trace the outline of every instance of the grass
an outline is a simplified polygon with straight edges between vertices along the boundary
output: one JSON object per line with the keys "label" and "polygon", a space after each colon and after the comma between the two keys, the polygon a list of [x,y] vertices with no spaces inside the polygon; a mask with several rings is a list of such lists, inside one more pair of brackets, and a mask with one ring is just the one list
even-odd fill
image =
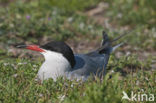
{"label": "grass", "polygon": [[[10,35],[14,35],[12,42],[22,42],[16,39],[16,37],[18,37],[22,39],[27,39],[28,41],[35,42],[39,42],[34,40],[34,39],[38,38],[42,38],[42,37],[47,35],[58,40],[66,40],[66,39],[74,36],[76,34],[74,33],[85,34],[95,34],[101,27],[88,20],[87,21],[87,17],[80,15],[76,14],[76,13],[71,16],[66,16],[66,11],[62,10],[63,9],[58,9],[49,5],[50,6],[45,6],[43,2],[42,6],[39,2],[23,3],[25,2],[16,2],[13,4],[9,4],[10,6],[5,8],[1,7],[1,14],[4,14],[1,18],[0,20],[3,21],[0,26],[1,26],[1,35],[4,35],[5,38],[10,37]],[[1,40],[5,41],[5,39],[3,37]],[[7,14],[5,13],[8,12]],[[31,40],[29,39],[32,38]],[[18,25],[18,29],[17,27]]]}
{"label": "grass", "polygon": [[154,27],[156,22],[155,17],[156,17],[156,13],[154,12],[156,9],[154,6],[156,3],[151,0],[143,0],[139,1],[133,0],[108,0],[109,4],[110,4],[110,8],[109,8],[112,12],[107,14],[112,17],[113,17],[113,20],[119,21],[120,24],[125,25],[136,25],[136,23],[140,25],[148,25],[150,27]]}
{"label": "grass", "polygon": [[[60,0],[63,2],[58,2],[55,0],[49,0],[45,1],[37,0],[24,1],[18,0],[0,0],[0,50],[0,103],[15,103],[19,102],[22,103],[26,102],[29,103],[36,102],[43,103],[47,102],[58,103],[96,103],[130,103],[126,100],[121,100],[123,90],[130,96],[132,90],[135,93],[141,93],[152,94],[156,93],[156,89],[155,85],[156,81],[156,73],[154,69],[152,69],[153,62],[156,58],[154,56],[154,52],[156,49],[156,43],[155,12],[155,3],[151,0],[143,0],[139,1],[131,0],[130,1],[126,0],[97,0],[96,2],[93,0],[89,0],[86,2],[82,0],[72,0],[72,4],[69,0]],[[112,39],[127,31],[123,30],[122,27],[128,27],[130,31],[134,29],[136,30],[119,41],[116,42],[116,44],[122,41],[126,42],[126,45],[117,50],[116,52],[111,55],[107,69],[107,74],[102,81],[97,78],[94,80],[89,80],[85,82],[70,81],[62,78],[60,78],[55,82],[51,79],[43,82],[42,84],[35,80],[36,75],[42,63],[42,59],[40,58],[35,59],[18,57],[18,55],[14,56],[10,50],[15,44],[28,42],[29,43],[39,43],[40,41],[59,40],[65,41],[73,39],[73,41],[78,41],[82,42],[81,38],[84,38],[91,41],[95,39],[97,42],[101,41],[98,39],[96,40],[96,37],[101,37],[101,33],[103,30],[107,31],[109,35]],[[106,15],[100,14],[104,18],[109,18],[109,22],[112,26],[108,28],[96,22],[94,18],[88,17],[85,13],[95,7],[102,1],[110,6],[104,9]],[[144,57],[144,52],[151,54]],[[123,55],[118,57],[116,53],[120,53]],[[43,40],[45,36],[49,39]],[[142,61],[138,58],[143,57]],[[130,52],[130,55],[125,53]],[[146,101],[142,102],[146,103]]]}
{"label": "grass", "polygon": [[[121,78],[121,74],[119,72],[109,73],[103,78],[104,80],[102,81],[97,78],[96,80],[89,80],[85,83],[81,82],[71,81],[60,78],[55,82],[51,79],[43,82],[43,84],[38,83],[35,78],[38,70],[41,64],[40,62],[33,62],[30,60],[25,60],[27,59],[21,60],[20,58],[15,60],[9,60],[1,61],[0,64],[1,69],[0,70],[0,90],[1,92],[0,97],[0,101],[4,103],[13,102],[11,103],[18,102],[41,102],[39,103],[46,102],[63,102],[67,103],[71,102],[74,103],[78,103],[82,102],[87,103],[92,102],[92,103],[96,102],[100,103],[105,102],[120,103],[118,102],[128,103],[128,101],[121,101],[122,93],[122,91],[126,91],[129,95],[131,90],[135,92],[140,91],[143,89],[145,94],[146,93],[155,93],[156,91],[154,79],[155,75],[155,73],[150,71],[144,71],[145,68],[149,68],[148,64],[145,65],[141,67],[140,61],[137,61],[136,58],[130,57],[129,58],[124,60],[128,64],[124,64],[122,57],[118,62],[115,60],[117,59],[111,57],[110,62],[108,67],[114,65],[116,66],[110,70],[117,70],[122,68],[126,68],[126,66],[132,66],[136,68],[136,72],[129,72],[131,73],[126,76],[127,77]],[[129,59],[134,61],[134,63],[132,63],[128,62]],[[117,62],[116,64],[113,62]]]}

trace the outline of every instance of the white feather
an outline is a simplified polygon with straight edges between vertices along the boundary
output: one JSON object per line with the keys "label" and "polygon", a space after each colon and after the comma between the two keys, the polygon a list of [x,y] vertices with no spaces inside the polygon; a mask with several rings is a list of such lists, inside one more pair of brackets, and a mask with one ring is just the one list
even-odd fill
{"label": "white feather", "polygon": [[124,44],[125,43],[121,43],[117,45],[112,48],[111,52],[115,51],[117,48]]}
{"label": "white feather", "polygon": [[49,78],[53,78],[56,82],[57,77],[62,76],[64,76],[66,71],[69,71],[71,68],[71,66],[67,59],[60,53],[55,52],[51,51],[44,50],[47,51],[42,53],[45,58],[45,61],[42,65],[38,73],[38,78],[42,81]]}

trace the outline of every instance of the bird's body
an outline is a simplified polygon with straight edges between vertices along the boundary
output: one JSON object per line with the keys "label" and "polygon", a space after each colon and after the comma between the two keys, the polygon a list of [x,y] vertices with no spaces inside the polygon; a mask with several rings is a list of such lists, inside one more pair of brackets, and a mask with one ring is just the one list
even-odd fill
{"label": "bird's body", "polygon": [[42,81],[47,79],[52,78],[55,80],[59,77],[62,76],[72,80],[73,79],[81,80],[79,79],[86,80],[92,73],[92,75],[103,76],[106,72],[106,68],[109,58],[111,52],[115,49],[120,46],[120,44],[114,47],[112,47],[110,42],[106,33],[104,31],[103,36],[103,41],[101,46],[99,49],[92,52],[90,52],[86,54],[74,54],[72,50],[66,43],[58,41],[54,41],[46,44],[42,46],[31,45],[25,46],[26,45],[19,46],[17,47],[23,48],[23,47],[31,50],[40,52],[44,56],[45,60],[38,72],[38,78]]}
{"label": "bird's body", "polygon": [[[101,73],[103,72],[104,75],[105,71],[104,67],[105,68],[107,64],[108,63],[104,61],[108,61],[109,57],[109,55],[99,54],[94,52],[94,55],[92,56],[90,56],[86,54],[76,54],[74,55],[75,61],[76,62],[74,67],[73,68],[71,67],[69,62],[68,61],[62,54],[54,52],[48,51],[46,51],[48,52],[42,55],[44,55],[46,59],[45,61],[42,65],[39,71],[38,72],[38,77],[40,80],[44,80],[50,78],[54,78],[52,79],[56,80],[58,76],[59,77],[61,76],[65,77],[69,79],[76,79],[81,80],[79,79],[86,80],[90,75],[91,74],[96,75],[98,72]],[[52,57],[54,58],[51,58]]]}

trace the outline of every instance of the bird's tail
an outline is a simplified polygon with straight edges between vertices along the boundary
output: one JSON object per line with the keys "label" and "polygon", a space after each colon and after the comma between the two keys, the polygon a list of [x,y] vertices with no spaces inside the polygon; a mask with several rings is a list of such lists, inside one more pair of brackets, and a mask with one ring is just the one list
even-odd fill
{"label": "bird's tail", "polygon": [[[115,48],[116,49],[122,45],[124,43],[117,44],[116,46],[112,46],[112,42],[115,40],[117,39],[115,39],[112,41],[110,41],[110,40],[107,33],[103,31],[103,38],[101,47],[98,49],[98,52],[101,54],[109,54],[113,52],[114,50],[115,52]],[[118,38],[118,37],[117,36],[117,38]]]}
{"label": "bird's tail", "polygon": [[112,47],[112,48],[111,52],[115,51],[117,48],[124,44],[125,43],[121,43],[119,44],[118,44]]}

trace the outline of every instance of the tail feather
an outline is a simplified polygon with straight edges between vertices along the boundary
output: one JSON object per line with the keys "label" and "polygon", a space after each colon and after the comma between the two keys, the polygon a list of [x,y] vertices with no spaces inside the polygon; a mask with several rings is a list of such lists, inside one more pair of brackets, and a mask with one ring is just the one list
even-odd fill
{"label": "tail feather", "polygon": [[102,46],[110,43],[110,41],[108,35],[105,31],[103,31],[103,35]]}
{"label": "tail feather", "polygon": [[103,31],[103,36],[102,45],[98,50],[98,52],[101,54],[105,54],[103,53],[108,54],[109,54],[114,51],[116,50],[114,49],[116,49],[122,45],[124,44],[122,43],[121,43],[113,47],[112,46],[112,41],[110,41],[110,40],[107,33]]}
{"label": "tail feather", "polygon": [[124,44],[125,43],[122,43],[118,44],[116,46],[112,47],[112,48],[111,52],[115,51],[117,48]]}
{"label": "tail feather", "polygon": [[102,46],[95,51],[87,53],[87,55],[91,56],[95,56],[93,55],[97,53],[102,54],[109,54],[113,52],[114,50],[115,52],[115,48],[116,49],[122,45],[124,44],[122,43],[121,43],[113,47],[112,46],[112,42],[114,41],[110,41],[110,40],[107,33],[103,31],[103,39],[101,45]]}

